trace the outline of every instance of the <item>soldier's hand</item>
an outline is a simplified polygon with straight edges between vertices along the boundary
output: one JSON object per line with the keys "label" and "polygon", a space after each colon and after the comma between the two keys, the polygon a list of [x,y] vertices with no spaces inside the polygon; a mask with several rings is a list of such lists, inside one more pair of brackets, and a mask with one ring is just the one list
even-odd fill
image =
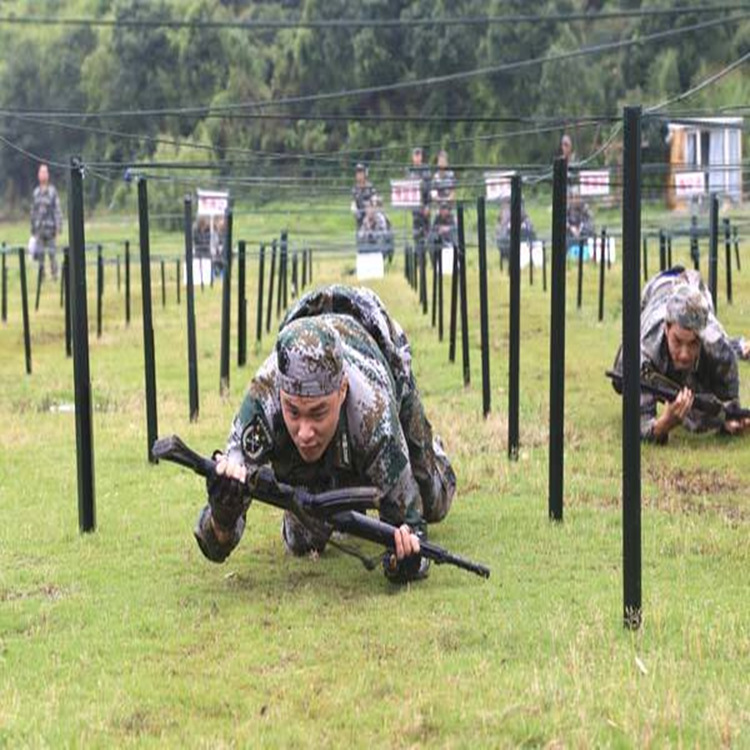
{"label": "soldier's hand", "polygon": [[731,435],[735,435],[737,436],[741,435],[750,428],[750,417],[736,420],[730,420],[724,423],[724,430]]}
{"label": "soldier's hand", "polygon": [[679,393],[674,401],[666,405],[665,410],[665,416],[668,421],[674,425],[682,423],[689,412],[692,408],[694,399],[694,394],[690,389],[685,387]]}
{"label": "soldier's hand", "polygon": [[418,536],[413,533],[411,529],[406,523],[394,530],[394,540],[396,557],[399,561],[412,555],[418,555],[420,551],[420,545]]}
{"label": "soldier's hand", "polygon": [[244,464],[238,463],[221,453],[216,453],[214,457],[216,464],[215,470],[206,480],[207,491],[214,527],[218,526],[220,531],[232,531],[238,519],[245,509],[245,501],[249,494],[246,484],[247,470]]}

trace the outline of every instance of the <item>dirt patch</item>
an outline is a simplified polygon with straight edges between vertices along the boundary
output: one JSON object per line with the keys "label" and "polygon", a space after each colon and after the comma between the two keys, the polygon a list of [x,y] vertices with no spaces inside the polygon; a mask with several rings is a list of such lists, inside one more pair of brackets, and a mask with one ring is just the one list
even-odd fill
{"label": "dirt patch", "polygon": [[742,484],[738,478],[727,472],[722,472],[712,469],[696,469],[688,470],[679,468],[674,470],[661,466],[649,468],[647,472],[648,478],[655,482],[659,488],[660,492],[692,497],[699,497],[721,493],[731,493],[736,492],[742,488]]}
{"label": "dirt patch", "polygon": [[51,584],[45,584],[34,589],[25,591],[8,589],[0,591],[0,602],[4,602],[36,598],[43,598],[47,600],[56,601],[63,597],[63,590]]}

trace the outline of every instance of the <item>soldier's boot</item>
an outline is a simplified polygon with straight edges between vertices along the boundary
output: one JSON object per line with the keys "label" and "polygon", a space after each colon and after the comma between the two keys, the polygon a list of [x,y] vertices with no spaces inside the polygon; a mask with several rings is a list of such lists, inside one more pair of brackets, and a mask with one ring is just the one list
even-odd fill
{"label": "soldier's boot", "polygon": [[456,491],[456,477],[439,436],[433,436],[431,426],[426,417],[417,391],[414,387],[405,398],[401,410],[400,419],[407,443],[412,471],[419,488],[422,501],[422,515],[427,523],[437,523],[443,520],[449,511]]}
{"label": "soldier's boot", "polygon": [[286,511],[283,516],[281,528],[283,542],[288,552],[296,556],[305,556],[311,553],[322,554],[331,534],[318,534],[313,532],[305,526],[290,512]]}

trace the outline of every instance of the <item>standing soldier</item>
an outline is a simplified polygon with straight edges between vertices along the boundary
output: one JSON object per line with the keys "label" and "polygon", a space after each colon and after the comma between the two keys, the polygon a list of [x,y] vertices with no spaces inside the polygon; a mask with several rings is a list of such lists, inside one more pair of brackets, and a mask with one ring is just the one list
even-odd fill
{"label": "standing soldier", "polygon": [[416,146],[412,151],[412,164],[407,171],[407,177],[420,180],[420,206],[412,211],[413,221],[413,238],[418,251],[422,253],[430,230],[430,196],[431,192],[429,167],[423,164],[423,149]]}
{"label": "standing soldier", "polygon": [[54,186],[49,183],[49,172],[46,164],[41,164],[38,171],[38,186],[34,189],[31,216],[31,233],[34,240],[34,256],[39,262],[43,274],[45,261],[45,252],[49,253],[50,263],[50,268],[53,279],[57,278],[57,266],[55,236],[62,231],[62,216],[58,194]]}
{"label": "standing soldier", "polygon": [[374,196],[374,190],[372,185],[367,178],[367,170],[364,164],[358,163],[355,170],[355,183],[352,189],[352,197],[351,210],[355,218],[357,229],[359,230],[365,217],[366,208],[368,204]]}
{"label": "standing soldier", "polygon": [[438,168],[432,179],[432,186],[433,198],[440,203],[447,202],[452,206],[455,202],[455,195],[456,179],[453,170],[448,168],[448,156],[445,150],[439,151],[437,163]]}

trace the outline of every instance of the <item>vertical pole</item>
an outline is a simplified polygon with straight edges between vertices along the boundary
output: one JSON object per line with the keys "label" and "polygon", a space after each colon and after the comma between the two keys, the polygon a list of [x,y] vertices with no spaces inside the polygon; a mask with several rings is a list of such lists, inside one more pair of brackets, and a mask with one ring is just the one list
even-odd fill
{"label": "vertical pole", "polygon": [[281,235],[281,239],[283,259],[283,308],[285,312],[288,308],[288,287],[289,265],[289,261],[288,238],[285,230]]}
{"label": "vertical pole", "polygon": [[269,287],[267,307],[266,328],[266,333],[270,332],[272,309],[273,311],[273,296],[275,280],[275,273],[277,249],[276,240],[275,238],[272,243],[271,263],[269,277]]}
{"label": "vertical pole", "polygon": [[71,288],[70,251],[69,247],[64,250],[63,270],[65,293],[65,304],[64,308],[65,322],[65,349],[67,358],[72,356],[72,332],[71,309]]}
{"label": "vertical pole", "polygon": [[25,360],[26,373],[30,375],[32,371],[31,346],[28,301],[26,271],[25,252],[23,247],[19,247],[18,251],[19,257],[20,281],[21,285],[22,311]]}
{"label": "vertical pole", "polygon": [[165,262],[163,258],[160,261],[161,287],[162,307],[165,308],[166,306],[166,289],[165,266]]}
{"label": "vertical pole", "polygon": [[103,293],[103,262],[102,249],[101,245],[97,245],[97,312],[97,338],[101,338],[102,333]]}
{"label": "vertical pole", "polygon": [[666,238],[664,230],[660,228],[659,233],[659,248],[660,268],[660,272],[664,272],[667,268],[666,249]]}
{"label": "vertical pole", "polygon": [[715,313],[718,313],[718,296],[717,292],[718,282],[717,263],[718,265],[718,235],[719,213],[719,200],[718,195],[714,193],[710,198],[710,227],[709,250],[709,290],[712,296]]}
{"label": "vertical pole", "polygon": [[550,372],[549,465],[548,510],[550,519],[558,521],[563,521],[564,451],[565,324],[566,280],[566,226],[567,204],[567,161],[561,157],[556,159],[554,164],[552,238]]}
{"label": "vertical pole", "polygon": [[279,254],[278,277],[276,308],[276,317],[279,318],[281,314],[283,297],[284,276],[285,270],[284,268],[285,264],[285,249],[282,241],[280,238],[279,245]]}
{"label": "vertical pole", "polygon": [[725,248],[726,282],[726,286],[727,300],[730,305],[733,301],[732,288],[732,268],[731,245],[731,224],[729,219],[725,218],[723,221],[724,226]]}
{"label": "vertical pole", "polygon": [[459,204],[457,209],[458,229],[459,267],[459,287],[461,299],[461,323],[463,379],[465,388],[470,384],[470,359],[468,317],[467,279],[466,274],[466,248],[464,232],[464,215],[463,204]]}
{"label": "vertical pole", "polygon": [[307,248],[304,248],[302,252],[302,289],[306,288],[307,284]]}
{"label": "vertical pole", "polygon": [[578,248],[578,264],[577,287],[577,309],[581,310],[582,304],[582,294],[583,272],[583,258],[584,244],[583,239],[580,238]]}
{"label": "vertical pole", "polygon": [[238,324],[237,334],[238,338],[237,353],[237,363],[240,367],[246,365],[247,353],[247,314],[246,291],[246,244],[244,240],[240,240],[238,244]]}
{"label": "vertical pole", "polygon": [[419,251],[420,273],[420,290],[422,309],[424,315],[428,314],[427,276],[426,269],[426,255],[427,251],[426,246],[423,242]]}
{"label": "vertical pole", "polygon": [[671,232],[666,233],[667,251],[667,260],[668,268],[673,268],[672,243],[672,236]]}
{"label": "vertical pole", "polygon": [[264,280],[265,250],[265,245],[261,243],[259,253],[258,288],[257,300],[256,323],[256,340],[259,344],[262,339],[263,317],[263,302]]}
{"label": "vertical pole", "polygon": [[534,272],[533,251],[533,247],[534,243],[530,235],[528,240],[529,256],[529,285],[533,287],[534,279]]}
{"label": "vertical pole", "polygon": [[176,259],[176,300],[178,305],[182,304],[181,303],[181,260],[178,256]]}
{"label": "vertical pole", "polygon": [[691,218],[690,235],[690,253],[692,261],[693,261],[694,269],[698,271],[700,270],[700,250],[697,232],[697,218],[694,214]]}
{"label": "vertical pole", "polygon": [[308,248],[308,252],[309,257],[308,264],[309,281],[312,285],[313,277],[313,252],[312,248]]}
{"label": "vertical pole", "polygon": [[739,248],[739,241],[738,228],[736,224],[733,227],[733,239],[735,254],[736,266],[737,272],[741,271],[740,255]]}
{"label": "vertical pole", "polygon": [[1,310],[2,322],[7,322],[7,296],[8,292],[7,287],[7,254],[5,251],[5,247],[3,247],[1,255],[2,259],[2,264],[1,281],[2,291]]}
{"label": "vertical pole", "polygon": [[542,256],[543,292],[547,292],[547,261],[546,244],[546,240],[542,240]]}
{"label": "vertical pole", "polygon": [[433,245],[431,249],[432,271],[432,302],[431,325],[434,328],[437,322],[437,287],[438,283],[437,272],[437,246]]}
{"label": "vertical pole", "polygon": [[509,268],[510,281],[509,374],[508,450],[508,457],[512,460],[518,460],[519,452],[519,391],[520,369],[520,289],[521,285],[520,268],[520,249],[522,193],[521,175],[516,174],[511,177],[511,218]]}
{"label": "vertical pole", "polygon": [[600,253],[599,279],[598,318],[599,322],[603,322],[604,310],[604,294],[605,280],[606,244],[606,228],[603,228],[601,236]]}
{"label": "vertical pole", "polygon": [[118,294],[121,290],[121,261],[119,252],[116,256],[116,278],[117,288]]}
{"label": "vertical pole", "polygon": [[486,232],[485,217],[485,198],[480,196],[477,201],[479,275],[481,349],[482,367],[483,415],[485,419],[491,410],[491,395],[489,349],[488,299],[487,282]]}
{"label": "vertical pole", "polygon": [[644,283],[648,282],[648,241],[646,236],[644,235],[642,240],[643,252],[643,273]]}
{"label": "vertical pole", "polygon": [[299,295],[299,269],[298,254],[295,250],[293,254],[292,263],[292,278],[291,291],[292,299],[296,299]]}
{"label": "vertical pole", "polygon": [[[65,292],[64,283],[64,278],[62,274],[60,276],[60,308],[63,309],[64,307],[64,296]],[[67,257],[67,247],[62,247],[63,257]]]}
{"label": "vertical pole", "polygon": [[221,341],[220,356],[220,393],[223,397],[229,394],[230,378],[230,325],[231,303],[231,275],[232,253],[232,230],[233,214],[231,209],[227,209],[225,217],[224,266],[222,293]]}
{"label": "vertical pole", "polygon": [[35,300],[35,312],[37,312],[39,308],[40,298],[44,275],[44,268],[41,262],[38,266],[37,282]]}
{"label": "vertical pole", "polygon": [[622,360],[623,364],[622,479],[623,511],[623,557],[624,625],[631,629],[639,628],[642,616],[641,593],[641,463],[640,440],[640,277],[638,248],[641,228],[641,107],[628,107],[624,109],[623,198],[623,275]]}
{"label": "vertical pole", "polygon": [[131,302],[130,269],[130,243],[128,239],[125,242],[125,303],[126,325],[130,326],[131,314]]}
{"label": "vertical pole", "polygon": [[443,278],[442,256],[443,258],[442,246],[437,250],[436,257],[436,270],[438,282],[438,331],[439,341],[443,342],[444,327]]}
{"label": "vertical pole", "polygon": [[144,351],[145,385],[147,425],[147,456],[150,463],[157,463],[157,459],[152,455],[152,447],[158,436],[158,428],[155,359],[154,338],[152,319],[152,310],[150,260],[150,244],[147,181],[142,176],[138,181],[138,201],[140,256],[142,297],[142,312]]}
{"label": "vertical pole", "polygon": [[73,341],[73,357],[75,408],[78,508],[79,528],[81,532],[93,531],[96,525],[91,386],[90,380],[87,305],[85,241],[83,207],[82,169],[75,159],[71,164],[69,187],[69,292]]}
{"label": "vertical pole", "polygon": [[187,335],[188,351],[189,406],[189,416],[191,423],[199,418],[199,395],[195,314],[195,296],[192,236],[192,200],[189,195],[184,198],[184,232],[185,254],[186,282]]}
{"label": "vertical pole", "polygon": [[453,247],[453,261],[451,281],[451,295],[450,310],[449,333],[449,362],[455,362],[457,322],[458,285],[459,265],[458,244],[454,242]]}

